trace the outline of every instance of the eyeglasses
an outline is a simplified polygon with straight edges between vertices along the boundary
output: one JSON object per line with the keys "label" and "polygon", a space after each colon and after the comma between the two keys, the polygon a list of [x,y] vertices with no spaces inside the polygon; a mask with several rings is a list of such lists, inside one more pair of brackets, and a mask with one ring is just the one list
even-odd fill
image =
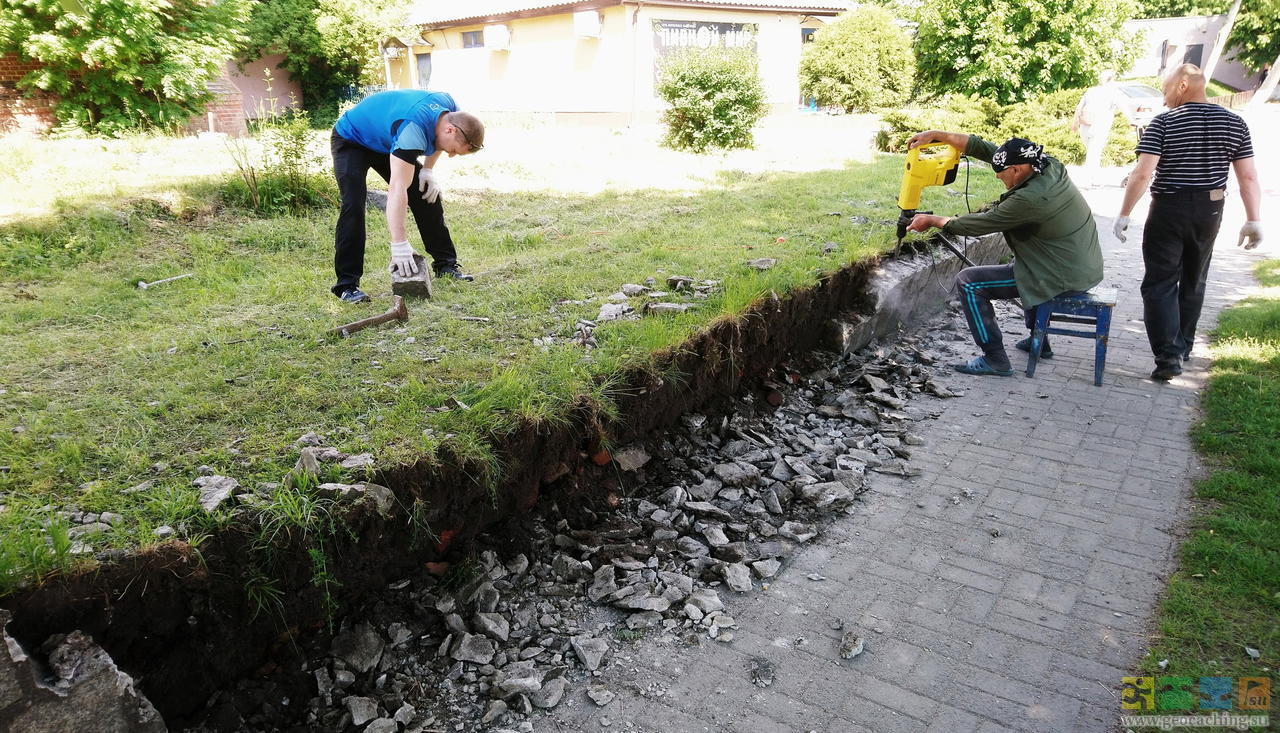
{"label": "eyeglasses", "polygon": [[477,145],[471,142],[470,138],[462,127],[454,125],[454,129],[461,135],[466,143],[469,147],[469,152],[475,152],[483,149],[484,145]]}

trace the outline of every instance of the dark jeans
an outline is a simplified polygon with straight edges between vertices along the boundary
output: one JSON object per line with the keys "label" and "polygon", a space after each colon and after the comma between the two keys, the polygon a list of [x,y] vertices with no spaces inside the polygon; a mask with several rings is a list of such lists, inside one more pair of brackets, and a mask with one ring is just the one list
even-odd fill
{"label": "dark jeans", "polygon": [[[1019,296],[1015,282],[1013,264],[1005,265],[981,266],[965,268],[956,275],[955,281],[964,313],[975,342],[983,351],[993,366],[1007,368],[1009,363],[991,301],[995,299],[1012,299]],[[1026,322],[1029,329],[1033,324],[1032,311],[1026,311]]]}
{"label": "dark jeans", "polygon": [[1208,192],[1199,191],[1153,196],[1144,230],[1142,249],[1145,271],[1141,286],[1145,325],[1152,351],[1158,365],[1178,364],[1194,343],[1195,332],[1203,303],[1207,276],[1224,206],[1224,200],[1211,201]]}
{"label": "dark jeans", "polygon": [[[371,167],[386,181],[390,182],[390,166],[388,155],[376,152],[343,138],[335,132],[330,136],[335,177],[340,191],[341,203],[335,234],[335,268],[337,281],[332,290],[336,295],[358,286],[363,272],[366,238],[365,217],[367,190],[367,172]],[[437,267],[456,263],[456,253],[449,231],[444,222],[442,198],[433,203],[424,202],[417,188],[416,168],[414,179],[408,190],[408,208],[412,214],[425,248]]]}

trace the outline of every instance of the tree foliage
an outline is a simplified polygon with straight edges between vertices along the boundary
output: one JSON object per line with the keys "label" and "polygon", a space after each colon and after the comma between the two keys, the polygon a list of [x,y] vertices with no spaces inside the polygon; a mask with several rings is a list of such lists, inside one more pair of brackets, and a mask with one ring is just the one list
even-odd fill
{"label": "tree foliage", "polygon": [[657,94],[669,105],[662,117],[668,128],[663,143],[673,148],[701,153],[713,148],[751,148],[754,144],[752,128],[766,113],[764,90],[759,77],[755,55],[746,49],[732,48],[686,49],[668,56],[660,65]]}
{"label": "tree foliage", "polygon": [[[1223,58],[1230,58],[1234,50],[1236,60],[1251,70],[1262,70],[1275,62],[1280,53],[1280,0],[1244,0],[1228,42],[1228,48]],[[1224,14],[1228,12],[1233,0],[1153,0],[1142,3],[1137,18],[1157,18]]]}
{"label": "tree foliage", "polygon": [[407,29],[407,3],[391,0],[258,0],[254,5],[249,27],[250,40],[246,62],[265,54],[280,53],[285,57],[281,65],[301,87],[304,104],[319,118],[332,116],[348,88],[378,81],[382,66],[379,54],[380,42],[387,37],[417,35],[417,29]]}
{"label": "tree foliage", "polygon": [[888,10],[874,6],[865,6],[844,14],[818,31],[813,42],[804,46],[799,71],[802,93],[815,98],[821,106],[835,105],[847,111],[868,111],[873,108],[897,106],[905,102],[914,84],[915,64],[910,37]]}
{"label": "tree foliage", "polygon": [[1121,27],[1134,11],[1133,0],[932,0],[919,6],[916,53],[922,82],[932,91],[982,95],[1006,104],[1058,89],[1089,86],[1103,68],[1123,70],[1131,64],[1138,50],[1135,38]]}
{"label": "tree foliage", "polygon": [[[883,128],[877,136],[877,146],[886,152],[905,153],[907,140],[920,130],[941,129],[975,134],[998,144],[1012,137],[1021,137],[1043,145],[1048,153],[1069,164],[1077,164],[1084,161],[1086,151],[1080,136],[1071,129],[1071,120],[1085,89],[1067,89],[1039,96],[1011,105],[1001,105],[988,98],[948,94],[927,108],[903,108],[882,114]],[[1122,114],[1115,113],[1102,160],[1109,165],[1127,165],[1135,159],[1136,132]]]}
{"label": "tree foliage", "polygon": [[247,18],[247,0],[5,0],[0,6],[0,52],[15,54],[23,60],[39,62],[42,67],[23,76],[20,87],[51,92],[59,97],[54,113],[60,122],[107,135],[129,129],[177,126],[199,113],[210,98],[209,83],[218,78],[244,38],[241,31]]}

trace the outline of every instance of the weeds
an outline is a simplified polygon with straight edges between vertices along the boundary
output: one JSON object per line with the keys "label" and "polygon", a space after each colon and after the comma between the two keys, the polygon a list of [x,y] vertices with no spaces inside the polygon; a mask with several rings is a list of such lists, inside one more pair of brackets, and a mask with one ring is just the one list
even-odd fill
{"label": "weeds", "polygon": [[468,556],[450,567],[440,579],[439,587],[444,591],[449,592],[457,591],[480,576],[484,568],[473,556]]}
{"label": "weeds", "polygon": [[308,552],[312,565],[312,585],[321,590],[323,610],[326,622],[332,632],[332,623],[340,609],[331,589],[341,587],[341,583],[328,571],[328,558],[323,545],[309,548]]}
{"label": "weeds", "polygon": [[256,620],[261,613],[270,613],[283,619],[284,607],[284,592],[273,578],[268,577],[261,569],[255,567],[245,580],[245,591],[247,600],[252,610],[252,619]]}
{"label": "weeds", "polygon": [[[334,198],[325,189],[329,178],[323,174],[323,156],[315,151],[316,137],[307,111],[277,108],[273,95],[269,106],[260,106],[255,122],[256,138],[227,138],[227,150],[240,176],[224,187],[224,196],[229,202],[267,216],[286,214],[297,215],[326,203],[334,204]],[[267,95],[271,95],[271,77],[267,76]]]}
{"label": "weeds", "polygon": [[427,519],[428,511],[428,504],[420,499],[415,498],[413,503],[408,513],[408,521],[410,540],[410,547],[416,550],[439,543],[439,538],[430,527]]}

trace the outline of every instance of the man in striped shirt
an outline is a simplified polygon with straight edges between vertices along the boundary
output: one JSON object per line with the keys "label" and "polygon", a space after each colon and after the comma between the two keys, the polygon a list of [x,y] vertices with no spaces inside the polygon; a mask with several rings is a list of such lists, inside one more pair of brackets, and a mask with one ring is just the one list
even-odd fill
{"label": "man in striped shirt", "polygon": [[1137,146],[1138,161],[1126,188],[1120,213],[1115,222],[1115,234],[1123,243],[1131,211],[1150,183],[1152,199],[1144,228],[1142,245],[1145,273],[1141,286],[1145,325],[1156,364],[1151,379],[1164,382],[1182,373],[1181,363],[1190,358],[1214,244],[1222,217],[1229,168],[1234,168],[1247,219],[1239,234],[1238,244],[1252,250],[1263,239],[1260,221],[1260,193],[1249,130],[1241,117],[1206,100],[1206,79],[1197,65],[1185,64],[1173,70],[1163,84],[1164,101],[1170,110],[1155,117]]}

